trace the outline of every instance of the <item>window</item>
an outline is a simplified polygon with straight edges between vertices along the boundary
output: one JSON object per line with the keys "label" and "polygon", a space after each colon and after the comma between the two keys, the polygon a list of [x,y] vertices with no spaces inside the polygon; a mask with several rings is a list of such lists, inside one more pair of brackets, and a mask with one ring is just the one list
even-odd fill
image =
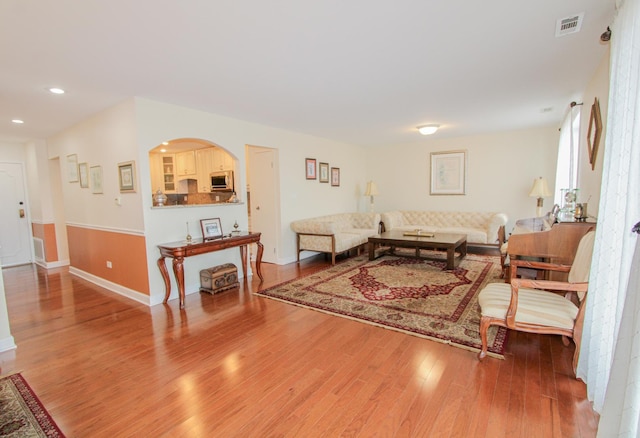
{"label": "window", "polygon": [[554,193],[554,203],[562,207],[565,201],[561,197],[561,189],[577,189],[578,161],[579,156],[580,120],[580,106],[574,105],[570,109],[562,125],[561,130],[558,153],[555,188]]}

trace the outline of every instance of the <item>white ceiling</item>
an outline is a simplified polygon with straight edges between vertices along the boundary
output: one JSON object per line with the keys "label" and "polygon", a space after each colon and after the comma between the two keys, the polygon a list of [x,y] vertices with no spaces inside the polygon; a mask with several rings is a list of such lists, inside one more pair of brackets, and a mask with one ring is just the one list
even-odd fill
{"label": "white ceiling", "polygon": [[[557,124],[571,101],[578,99],[607,50],[598,37],[612,21],[615,0],[538,0],[534,1],[478,0],[270,0],[109,0],[1,0],[0,5],[0,141],[21,141],[31,138],[45,138],[133,95],[203,110],[243,120],[355,144],[374,145],[421,141],[415,126],[434,122],[443,126],[435,138]],[[583,12],[585,18],[580,32],[557,38],[555,34],[556,20]],[[53,85],[68,90],[59,97],[44,91]],[[10,123],[13,117],[25,120],[23,126]]]}

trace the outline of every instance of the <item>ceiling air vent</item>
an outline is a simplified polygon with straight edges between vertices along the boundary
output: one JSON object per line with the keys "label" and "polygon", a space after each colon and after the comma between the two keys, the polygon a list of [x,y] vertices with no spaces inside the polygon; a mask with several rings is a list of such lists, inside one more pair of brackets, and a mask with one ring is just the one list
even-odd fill
{"label": "ceiling air vent", "polygon": [[558,37],[578,32],[580,31],[584,15],[584,13],[580,13],[575,15],[561,19],[557,20],[556,25],[556,37]]}

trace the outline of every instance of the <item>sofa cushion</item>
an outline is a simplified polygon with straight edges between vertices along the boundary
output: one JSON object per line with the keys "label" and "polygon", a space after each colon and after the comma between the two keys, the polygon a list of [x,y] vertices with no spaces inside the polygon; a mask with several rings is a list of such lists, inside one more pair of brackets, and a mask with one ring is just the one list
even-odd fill
{"label": "sofa cushion", "polygon": [[446,233],[463,234],[467,234],[467,243],[487,243],[487,235],[485,231],[481,229],[465,227],[442,227],[437,230],[437,232]]}

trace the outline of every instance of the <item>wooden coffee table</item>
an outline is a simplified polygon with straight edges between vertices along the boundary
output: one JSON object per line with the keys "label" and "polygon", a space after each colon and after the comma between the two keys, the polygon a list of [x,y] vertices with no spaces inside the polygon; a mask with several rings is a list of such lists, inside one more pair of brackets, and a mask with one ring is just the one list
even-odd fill
{"label": "wooden coffee table", "polygon": [[[415,248],[415,257],[421,257],[420,249],[439,250],[446,251],[446,270],[454,269],[467,254],[467,244],[466,235],[462,234],[436,233],[431,233],[418,234],[414,232],[410,232],[395,230],[391,230],[368,238],[369,246],[369,260],[373,260],[377,257],[386,254],[401,255],[394,252],[396,247],[403,248]],[[422,257],[431,260],[443,260],[443,258],[424,256]],[[376,248],[377,246],[389,247],[385,249]],[[406,235],[406,233],[411,233],[411,235]]]}

